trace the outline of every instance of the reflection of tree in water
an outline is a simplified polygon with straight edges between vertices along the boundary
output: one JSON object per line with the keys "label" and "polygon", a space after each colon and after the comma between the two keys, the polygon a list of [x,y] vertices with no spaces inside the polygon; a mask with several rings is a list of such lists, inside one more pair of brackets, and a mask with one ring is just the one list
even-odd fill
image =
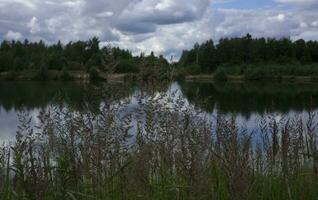
{"label": "reflection of tree in water", "polygon": [[245,116],[250,116],[251,113],[256,112],[261,114],[267,112],[279,111],[285,113],[291,110],[299,111],[308,110],[313,107],[316,108],[317,106],[318,92],[318,87],[314,84],[295,84],[273,83],[256,83],[252,82],[240,83],[215,83],[181,82],[180,84],[182,92],[190,102],[199,106],[209,112],[212,112],[216,108],[223,113],[235,112],[243,114]]}
{"label": "reflection of tree in water", "polygon": [[[193,104],[203,109],[208,112],[213,112],[216,108],[222,113],[236,112],[248,117],[254,112],[261,113],[277,111],[285,113],[291,110],[300,111],[307,110],[312,107],[317,109],[318,87],[314,84],[294,84],[272,83],[191,83],[179,82],[180,89],[187,99]],[[169,87],[169,83],[136,83],[128,82],[124,83],[92,85],[74,82],[12,82],[2,82],[0,85],[0,106],[7,111],[12,110],[20,110],[24,109],[31,110],[38,108],[44,108],[52,104],[64,103],[75,109],[82,109],[88,102],[93,109],[100,105],[103,101],[112,99],[113,101],[131,97],[138,91],[145,94],[163,93],[167,91]]]}
{"label": "reflection of tree in water", "polygon": [[66,83],[54,82],[50,83],[40,82],[2,82],[0,85],[0,104],[5,110],[9,110],[13,109],[18,110],[24,109],[31,110],[37,108],[44,108],[50,103],[54,103],[55,99],[57,99],[57,96],[61,96],[66,101],[72,101],[74,102],[79,101],[83,98],[84,94],[85,86],[74,83]]}
{"label": "reflection of tree in water", "polygon": [[[30,123],[32,117],[27,113],[21,113],[19,117],[20,125],[17,132],[16,142],[9,146],[0,147],[0,181],[0,196],[8,199],[66,199],[207,199],[226,197],[223,199],[256,199],[261,196],[270,200],[274,196],[278,199],[312,199],[317,195],[317,170],[318,163],[316,142],[318,137],[317,133],[316,114],[309,112],[306,120],[296,115],[289,118],[263,117],[260,122],[260,131],[256,132],[247,130],[236,123],[235,115],[228,117],[221,114],[216,116],[215,122],[210,121],[207,115],[186,105],[186,100],[182,98],[170,106],[171,99],[177,99],[163,90],[158,96],[158,89],[150,87],[148,94],[137,94],[139,107],[132,113],[121,113],[122,109],[129,106],[129,100],[107,101],[94,112],[84,110],[74,111],[62,106],[54,106],[39,115],[40,125],[34,128]],[[94,90],[105,96],[112,93],[106,86],[105,90]],[[299,193],[299,188],[305,192]],[[134,117],[138,120],[134,124]]]}
{"label": "reflection of tree in water", "polygon": [[101,83],[96,85],[86,84],[79,82],[2,82],[0,85],[0,106],[7,111],[14,109],[15,110],[31,110],[39,108],[45,108],[49,105],[54,104],[65,104],[77,110],[88,106],[85,104],[89,103],[91,108],[100,105],[101,102],[105,100],[111,100],[116,101],[121,99],[130,97],[138,88],[148,93],[152,93],[160,91],[167,91],[168,83],[144,84],[137,84],[129,82],[125,83],[117,83],[107,84]]}

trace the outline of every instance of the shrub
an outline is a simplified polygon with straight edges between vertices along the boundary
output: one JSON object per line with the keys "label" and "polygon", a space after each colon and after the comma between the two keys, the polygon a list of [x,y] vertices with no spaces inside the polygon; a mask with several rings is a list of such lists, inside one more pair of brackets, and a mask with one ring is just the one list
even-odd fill
{"label": "shrub", "polygon": [[72,78],[69,73],[66,67],[63,67],[62,72],[61,79],[64,80],[71,80]]}
{"label": "shrub", "polygon": [[35,76],[34,78],[35,80],[39,80],[44,81],[48,79],[49,77],[48,69],[46,65],[45,64],[41,64],[40,68],[38,72]]}
{"label": "shrub", "polygon": [[91,81],[95,81],[100,80],[99,74],[96,68],[95,67],[91,67],[89,70],[89,76]]}
{"label": "shrub", "polygon": [[217,81],[226,81],[227,79],[227,74],[224,68],[218,68],[214,74],[213,79]]}
{"label": "shrub", "polygon": [[272,78],[269,72],[269,70],[264,69],[260,67],[256,67],[258,68],[248,68],[245,72],[245,79],[248,80],[263,80]]}
{"label": "shrub", "polygon": [[200,74],[201,70],[200,66],[196,64],[193,64],[188,67],[188,72],[191,74]]}
{"label": "shrub", "polygon": [[181,77],[183,77],[187,75],[195,75],[200,74],[201,70],[199,65],[195,64],[190,64],[192,65],[184,66],[186,67],[180,66],[178,67],[176,72],[176,76]]}
{"label": "shrub", "polygon": [[115,70],[115,73],[139,73],[139,69],[132,61],[126,60],[122,60],[124,61],[120,61],[117,66]]}
{"label": "shrub", "polygon": [[4,77],[5,80],[15,80],[16,79],[18,75],[17,72],[13,71],[10,71],[6,73]]}

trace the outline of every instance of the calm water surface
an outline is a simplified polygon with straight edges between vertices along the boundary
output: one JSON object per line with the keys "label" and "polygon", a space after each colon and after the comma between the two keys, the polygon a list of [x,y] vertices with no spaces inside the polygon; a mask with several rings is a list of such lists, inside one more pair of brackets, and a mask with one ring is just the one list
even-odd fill
{"label": "calm water surface", "polygon": [[[173,93],[178,97],[184,99],[186,103],[209,114],[212,116],[218,113],[227,114],[235,114],[239,123],[246,125],[247,128],[252,129],[256,128],[258,121],[261,116],[272,115],[278,119],[284,116],[290,116],[297,114],[306,116],[306,112],[318,109],[318,84],[274,83],[213,83],[191,82],[176,82],[171,84],[160,87],[153,86],[151,91],[158,94]],[[71,105],[73,109],[81,109],[81,105],[94,95],[90,94],[96,86],[73,82],[49,82],[45,83],[39,82],[0,82],[0,141],[9,141],[14,139],[16,130],[18,125],[18,114],[23,111],[29,112],[33,118],[34,123],[37,124],[37,116],[40,111],[52,105],[59,104]],[[124,84],[115,84],[110,87],[109,91],[114,93],[117,99],[130,99],[131,105],[129,106],[134,106],[138,100],[137,93],[143,92],[143,86],[136,84],[126,83]],[[100,102],[104,101],[101,97]]]}

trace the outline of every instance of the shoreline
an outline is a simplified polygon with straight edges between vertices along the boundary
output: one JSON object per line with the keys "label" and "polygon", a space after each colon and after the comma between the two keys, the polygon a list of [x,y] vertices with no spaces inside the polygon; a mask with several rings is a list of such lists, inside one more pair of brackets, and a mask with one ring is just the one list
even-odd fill
{"label": "shoreline", "polygon": [[[47,76],[45,80],[38,80],[35,78],[38,72],[39,71],[32,70],[28,71],[22,71],[0,72],[0,81],[78,81],[89,82],[90,80],[89,73],[81,71],[68,71],[67,76],[68,74],[68,78],[66,79],[63,78],[63,72],[61,71],[54,70],[50,70],[47,72]],[[113,74],[106,77],[105,75],[100,74],[100,81],[115,82],[124,82],[128,80],[133,80],[137,78],[137,76],[133,74]]]}
{"label": "shoreline", "polygon": [[[318,82],[318,80],[315,80],[315,77],[311,76],[285,76],[269,78],[251,80],[247,80],[244,75],[229,75],[228,77],[227,75],[227,80],[220,82],[270,82],[268,81],[281,82],[300,83],[309,83]],[[211,82],[215,81],[214,79],[214,75],[212,74],[207,75],[203,74],[199,75],[188,75],[184,77],[185,82],[186,81],[193,82],[191,81],[206,82]]]}
{"label": "shoreline", "polygon": [[[314,83],[318,82],[315,76],[296,76],[289,75],[277,77],[251,80],[246,79],[244,75],[228,75],[226,80],[217,82],[221,82],[273,82],[271,81],[277,82],[300,83]],[[41,81],[77,81],[90,82],[89,73],[81,71],[68,71],[68,76],[69,76],[67,80],[63,79],[63,72],[55,70],[49,70],[47,76],[46,80]],[[38,72],[39,71],[32,70],[28,71],[22,71],[0,72],[0,81],[39,81],[35,78]],[[112,74],[111,75],[99,74],[100,78],[100,81],[115,82],[137,81],[143,78],[138,74],[129,74]],[[187,75],[183,77],[183,80],[189,82],[215,82],[213,74],[199,74],[197,75]]]}

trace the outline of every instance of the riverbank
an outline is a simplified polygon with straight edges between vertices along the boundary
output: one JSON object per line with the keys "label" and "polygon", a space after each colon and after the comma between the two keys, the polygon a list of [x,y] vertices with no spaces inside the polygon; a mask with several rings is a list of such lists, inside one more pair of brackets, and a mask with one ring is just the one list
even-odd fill
{"label": "riverbank", "polygon": [[[69,81],[81,81],[86,82],[90,81],[90,77],[89,73],[82,71],[68,71],[67,74],[65,72],[56,70],[49,70],[46,72],[45,79],[42,80],[53,81],[58,81],[62,80]],[[27,81],[38,80],[37,76],[39,73],[39,71],[31,70],[26,70],[22,71],[18,71],[2,72],[0,74],[0,80],[2,81],[6,80],[23,81]],[[137,79],[137,76],[133,74],[115,74],[107,75],[99,72],[98,76],[100,81],[117,82],[123,82],[129,80],[133,80]]]}
{"label": "riverbank", "polygon": [[273,81],[304,82],[312,82],[318,80],[318,64],[303,64],[299,63],[289,64],[263,63],[257,63],[259,64],[234,65],[236,64],[230,65],[221,65],[217,67],[217,69],[209,71],[186,71],[185,68],[180,68],[178,72],[178,76],[186,79],[187,80],[193,80],[198,81],[202,80],[206,81],[213,80],[223,81],[227,80],[232,81]]}
{"label": "riverbank", "polygon": [[[244,75],[226,75],[223,79],[217,81],[243,82],[248,81],[268,81],[283,82],[300,83],[304,83],[317,82],[318,80],[316,76],[295,76],[291,75],[268,77],[270,76],[263,77],[256,79],[252,79]],[[44,81],[62,81],[60,80],[69,81],[77,81],[90,82],[90,74],[84,71],[67,71],[67,73],[57,70],[47,70]],[[37,77],[40,71],[32,70],[23,70],[25,71],[20,71],[0,72],[0,81],[8,80],[21,81],[26,81],[39,80]],[[102,72],[98,71],[98,78],[100,81],[115,82],[135,81],[144,80],[144,78],[139,74],[129,73],[117,74],[106,74]],[[205,82],[216,81],[216,74],[199,74],[197,75],[189,75],[183,76],[184,81]]]}
{"label": "riverbank", "polygon": [[[315,76],[280,76],[269,78],[265,78],[261,80],[255,79],[247,79],[246,76],[242,75],[227,75],[225,81],[237,82],[254,81],[266,81],[285,82],[293,82],[297,83],[312,82],[317,82],[318,80]],[[209,81],[213,81],[215,76],[212,74],[205,75],[201,74],[202,75],[188,75],[183,78],[187,81],[193,81],[198,82],[203,81],[201,82]]]}

